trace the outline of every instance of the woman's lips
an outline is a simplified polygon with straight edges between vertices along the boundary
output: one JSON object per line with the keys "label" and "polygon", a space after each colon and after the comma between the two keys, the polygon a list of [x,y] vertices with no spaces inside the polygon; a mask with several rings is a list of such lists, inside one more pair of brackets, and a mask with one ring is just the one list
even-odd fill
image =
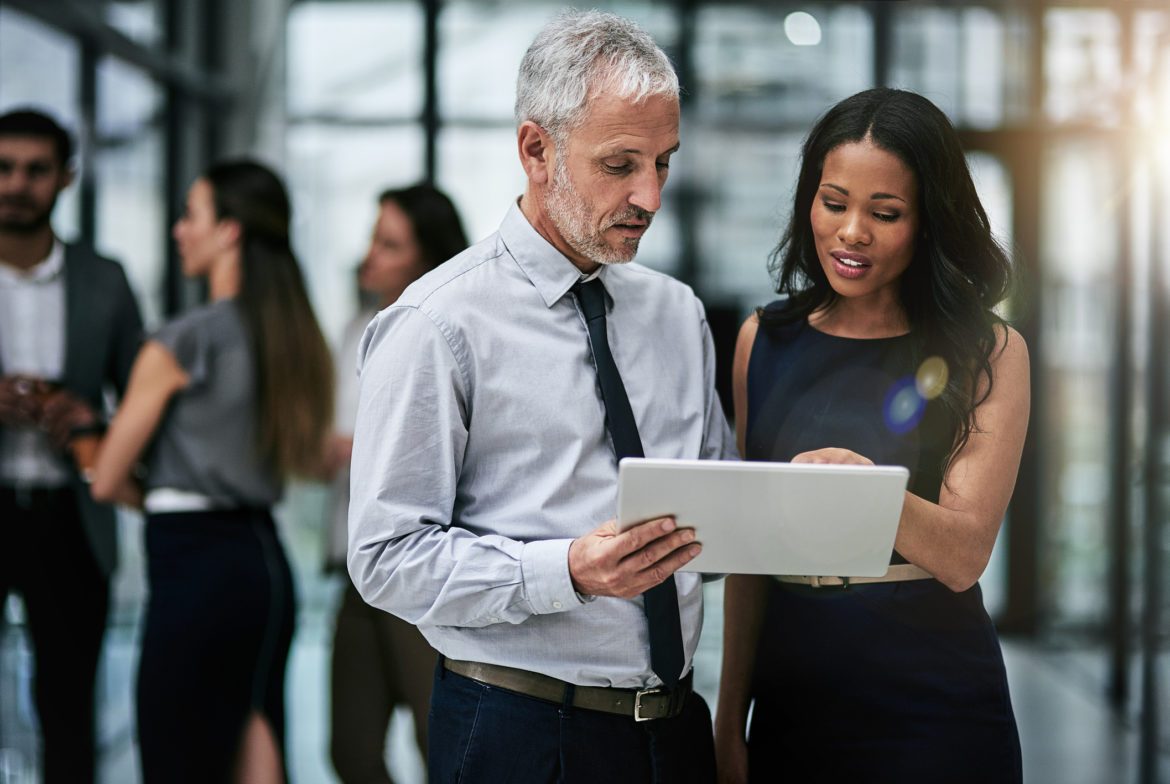
{"label": "woman's lips", "polygon": [[834,270],[839,276],[848,279],[857,279],[864,276],[873,265],[865,255],[843,251],[835,251],[831,253]]}

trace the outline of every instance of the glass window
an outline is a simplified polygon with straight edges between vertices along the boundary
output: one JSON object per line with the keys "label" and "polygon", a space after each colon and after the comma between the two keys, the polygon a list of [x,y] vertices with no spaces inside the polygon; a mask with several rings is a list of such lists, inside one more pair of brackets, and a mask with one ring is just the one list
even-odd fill
{"label": "glass window", "polygon": [[962,38],[957,12],[952,9],[924,7],[911,8],[900,6],[894,20],[891,50],[891,78],[893,84],[918,92],[927,97],[952,118],[956,116],[962,49]]}
{"label": "glass window", "polygon": [[788,125],[806,127],[835,101],[872,85],[872,23],[869,14],[855,6],[817,6],[812,13],[805,13],[801,28],[819,30],[819,42],[796,34],[786,10],[743,5],[717,5],[698,10],[694,59],[698,79],[696,105],[700,120],[716,122],[782,122]]}
{"label": "glass window", "polygon": [[[445,121],[468,119],[512,122],[517,72],[524,54],[539,30],[563,8],[563,4],[543,2],[486,3],[467,0],[453,0],[444,4],[439,23],[438,85],[440,112]],[[668,53],[677,37],[676,12],[669,3],[594,3],[593,7],[618,12],[642,25]]]}
{"label": "glass window", "polygon": [[157,0],[108,0],[105,4],[105,23],[137,42],[148,45],[158,45],[162,43],[163,35]]}
{"label": "glass window", "polygon": [[300,260],[322,329],[333,344],[356,307],[356,267],[365,255],[378,210],[377,197],[384,188],[411,184],[422,177],[423,138],[419,127],[412,125],[382,126],[345,126],[303,123],[290,128],[287,137],[287,181],[293,203],[293,246]]}
{"label": "glass window", "polygon": [[300,116],[362,118],[413,118],[419,116],[423,104],[422,73],[422,24],[421,3],[410,0],[388,0],[384,2],[306,2],[293,5],[288,15],[287,34],[287,106],[294,121]]}
{"label": "glass window", "polygon": [[[76,147],[81,148],[79,86],[78,79],[80,56],[78,45],[65,35],[19,12],[0,6],[0,113],[17,108],[32,107],[51,115],[73,134]],[[54,216],[54,228],[63,239],[74,240],[79,232],[79,187],[67,188],[61,195]]]}
{"label": "glass window", "polygon": [[1097,142],[1063,138],[1048,145],[1043,162],[1045,176],[1042,189],[1041,278],[1047,302],[1041,333],[1047,403],[1033,415],[1047,418],[1043,485],[1042,562],[1042,595],[1053,598],[1049,620],[1055,628],[1100,624],[1107,611],[1106,571],[1108,563],[1105,520],[1108,514],[1109,453],[1108,382],[1115,325],[1113,272],[1116,267],[1119,224],[1114,211],[1085,209],[1085,194],[1109,194],[1119,192],[1118,163],[1107,147]]}
{"label": "glass window", "polygon": [[[994,128],[1003,124],[1006,98],[1005,89],[1010,62],[1007,57],[1005,31],[1000,15],[987,8],[967,8],[960,15],[962,51],[959,119],[964,126],[976,128]],[[1019,78],[1013,71],[1012,78]]]}
{"label": "glass window", "polygon": [[456,2],[445,3],[440,20],[437,72],[440,112],[445,121],[464,119],[495,120],[512,125],[517,73],[521,59],[538,31],[556,13],[557,5],[536,6],[526,3],[487,6],[479,2]]}
{"label": "glass window", "polygon": [[157,122],[163,101],[163,92],[145,72],[118,59],[107,57],[99,61],[97,67],[97,103],[93,173],[96,210],[96,245],[99,251],[115,258],[123,264],[136,294],[148,328],[161,318],[162,287],[169,230],[166,220],[162,132]]}
{"label": "glass window", "polygon": [[1119,100],[1124,94],[1120,40],[1121,26],[1117,15],[1110,9],[1050,9],[1045,14],[1044,76],[1045,84],[1045,113],[1050,120],[1060,123],[1083,122],[1116,125],[1121,118]]}
{"label": "glass window", "polygon": [[516,133],[510,122],[507,126],[497,128],[445,127],[438,140],[436,184],[452,198],[460,213],[469,242],[474,242],[487,236],[497,229],[510,204],[524,192],[527,181],[517,153]]}
{"label": "glass window", "polygon": [[803,133],[740,132],[730,133],[726,128],[702,128],[691,132],[682,150],[687,175],[699,190],[700,213],[698,234],[700,271],[697,287],[706,301],[740,301],[746,309],[764,304],[773,298],[773,285],[768,271],[769,257],[787,223],[798,171],[798,161]]}

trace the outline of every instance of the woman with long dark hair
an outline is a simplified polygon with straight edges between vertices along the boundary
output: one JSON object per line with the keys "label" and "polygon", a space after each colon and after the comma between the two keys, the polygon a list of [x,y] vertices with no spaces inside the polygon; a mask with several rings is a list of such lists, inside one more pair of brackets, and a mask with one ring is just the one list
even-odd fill
{"label": "woman with long dark hair", "polygon": [[193,184],[174,232],[185,275],[207,280],[210,301],[163,326],[140,350],[125,396],[100,447],[91,487],[98,500],[143,503],[149,592],[138,678],[138,736],[144,782],[284,781],[284,674],[293,631],[295,603],[291,573],[269,510],[280,498],[287,475],[317,473],[333,404],[330,354],[311,308],[303,279],[289,242],[290,202],[280,178],[259,163],[240,159],[213,166]]}
{"label": "woman with long dark hair", "polygon": [[[330,757],[343,784],[390,784],[392,780],[386,765],[386,737],[395,708],[401,704],[412,711],[417,748],[425,761],[427,749],[427,721],[436,654],[415,626],[364,601],[350,581],[345,567],[349,497],[349,462],[358,401],[356,362],[359,341],[375,310],[363,309],[348,323],[336,357],[337,405],[330,461],[335,471],[328,531],[328,566],[344,574],[346,584],[336,618],[331,665]],[[379,195],[379,212],[367,254],[358,269],[359,289],[376,300],[377,309],[391,305],[413,281],[468,247],[459,213],[447,195],[430,184],[421,184],[386,190]]]}
{"label": "woman with long dark hair", "polygon": [[1029,374],[1026,344],[993,310],[1008,292],[1010,261],[993,236],[953,127],[939,108],[914,93],[879,87],[847,98],[821,117],[805,141],[791,221],[772,258],[781,299],[757,311],[740,330],[733,369],[737,435],[745,459],[904,465],[911,473],[889,571],[884,578],[731,576],[726,580],[724,657],[716,724],[720,779],[726,782],[753,780],[1012,782],[1021,779],[1020,748],[999,644],[978,587],[1013,489],[1029,415]]}

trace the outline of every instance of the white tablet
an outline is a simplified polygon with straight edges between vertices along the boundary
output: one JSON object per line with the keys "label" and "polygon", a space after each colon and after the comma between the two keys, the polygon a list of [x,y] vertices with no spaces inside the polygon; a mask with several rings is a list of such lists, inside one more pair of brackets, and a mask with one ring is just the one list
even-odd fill
{"label": "white tablet", "polygon": [[910,471],[900,466],[839,465],[773,462],[624,458],[619,466],[618,526],[621,531],[647,519],[673,515],[681,527],[693,527],[704,550],[682,570],[715,573],[838,576],[881,576],[887,572]]}

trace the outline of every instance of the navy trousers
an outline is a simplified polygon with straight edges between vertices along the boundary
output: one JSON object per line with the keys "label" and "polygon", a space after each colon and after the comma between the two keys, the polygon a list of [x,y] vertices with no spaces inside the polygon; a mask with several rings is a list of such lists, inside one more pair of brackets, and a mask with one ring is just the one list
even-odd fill
{"label": "navy trousers", "polygon": [[0,487],[0,632],[4,628],[3,606],[9,591],[20,593],[26,610],[26,622],[34,657],[35,673],[33,694],[43,742],[43,784],[81,784],[96,780],[95,684],[109,604],[109,580],[102,573],[88,543],[73,490],[69,488],[28,494]]}
{"label": "navy trousers", "polygon": [[637,723],[632,718],[545,701],[487,685],[442,669],[441,660],[435,675],[429,719],[429,784],[505,784],[512,782],[519,784],[707,784],[716,781],[711,716],[705,701],[697,693],[690,696],[680,716]]}

